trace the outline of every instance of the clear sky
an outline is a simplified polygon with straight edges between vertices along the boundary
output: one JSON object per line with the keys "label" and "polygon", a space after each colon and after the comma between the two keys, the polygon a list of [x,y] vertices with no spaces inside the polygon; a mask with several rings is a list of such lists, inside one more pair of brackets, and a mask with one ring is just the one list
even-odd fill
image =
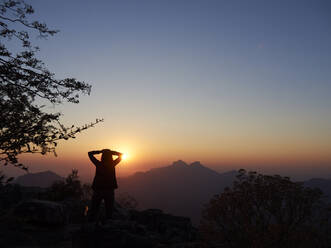
{"label": "clear sky", "polygon": [[77,140],[62,143],[58,151],[59,157],[28,156],[23,158],[33,171],[50,168],[63,174],[75,166],[84,174],[92,173],[86,151],[108,147],[126,152],[131,156],[119,169],[119,175],[125,175],[157,166],[166,165],[177,159],[182,159],[188,162],[199,160],[204,164],[220,171],[242,167],[282,173],[293,171],[314,175],[331,175],[331,2],[327,0],[297,0],[261,1],[211,0],[189,1],[173,0],[131,1],[35,0],[29,2],[35,7],[37,19],[44,21],[52,28],[61,30],[56,36],[47,40],[36,40],[42,50],[39,55],[58,77],[72,76],[92,84],[91,96],[81,98],[81,103],[77,105],[69,104],[48,108],[63,113],[63,123],[80,125],[101,117],[106,121],[77,137]]}

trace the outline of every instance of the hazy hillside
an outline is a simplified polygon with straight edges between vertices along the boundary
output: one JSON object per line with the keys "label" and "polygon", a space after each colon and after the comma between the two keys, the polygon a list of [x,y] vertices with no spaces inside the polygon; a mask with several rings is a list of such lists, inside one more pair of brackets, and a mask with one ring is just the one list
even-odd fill
{"label": "hazy hillside", "polygon": [[329,201],[331,201],[331,179],[313,178],[315,179],[311,179],[305,182],[305,186],[311,187],[314,188],[320,188],[326,196],[327,196]]}
{"label": "hazy hillside", "polygon": [[213,195],[222,192],[225,186],[231,186],[237,172],[233,171],[226,173],[220,174],[200,164],[200,162],[195,162],[189,165],[180,160],[171,165],[160,168],[152,169],[146,172],[139,172],[127,178],[119,179],[119,187],[117,194],[127,192],[138,200],[140,208],[159,208],[167,212],[178,215],[190,217],[195,224],[199,221],[201,210],[204,204],[208,202]]}
{"label": "hazy hillside", "polygon": [[[214,194],[221,193],[226,186],[231,186],[236,174],[236,170],[225,173],[219,173],[204,166],[197,162],[188,164],[180,160],[168,166],[157,168],[144,172],[138,172],[131,176],[126,178],[118,178],[119,189],[115,192],[118,196],[122,193],[128,193],[134,197],[139,203],[139,208],[157,208],[169,213],[177,215],[190,217],[195,225],[198,223],[203,205],[209,201]],[[58,180],[63,180],[63,178],[51,171],[44,171],[46,172],[31,173],[18,177],[14,182],[24,186],[42,187],[44,188],[49,186],[54,182]],[[305,182],[305,186],[312,187],[318,187],[331,199],[331,179],[312,179]]]}
{"label": "hazy hillside", "polygon": [[[184,162],[180,160],[169,166],[153,169],[146,172],[139,172],[129,177],[119,179],[119,187],[117,194],[126,192],[136,198],[141,208],[158,208],[173,214],[190,217],[195,224],[199,222],[201,211],[203,204],[207,203],[214,194],[221,193],[226,186],[231,186],[236,175],[236,171],[232,171],[225,173],[219,173],[204,166],[197,162],[188,165]],[[312,187],[318,187],[331,199],[331,179],[312,179],[305,182],[305,186]]]}
{"label": "hazy hillside", "polygon": [[51,171],[43,171],[45,172],[34,173],[30,173],[17,177],[14,183],[16,183],[22,186],[27,186],[40,187],[45,188],[50,186],[56,181],[60,180],[64,180],[64,178],[58,175]]}

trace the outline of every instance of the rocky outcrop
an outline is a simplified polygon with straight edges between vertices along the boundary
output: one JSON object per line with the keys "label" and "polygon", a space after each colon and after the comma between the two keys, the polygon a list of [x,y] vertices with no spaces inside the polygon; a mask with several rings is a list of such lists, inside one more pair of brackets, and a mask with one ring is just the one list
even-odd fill
{"label": "rocky outcrop", "polygon": [[140,224],[145,226],[149,230],[158,233],[160,238],[160,241],[165,244],[170,243],[174,243],[184,241],[191,241],[195,239],[195,230],[192,226],[189,218],[177,216],[172,215],[163,213],[160,209],[149,209],[141,212],[137,211],[131,211],[131,220],[135,221]]}
{"label": "rocky outcrop", "polygon": [[122,248],[147,247],[198,247],[198,243],[196,243],[197,233],[196,229],[192,227],[190,219],[183,217],[175,216],[163,213],[161,210],[155,209],[148,209],[150,210],[140,211],[132,210],[128,212],[124,219],[116,219],[110,220],[102,225],[98,225],[87,223],[79,230],[73,233],[73,248],[87,248],[94,247],[98,248],[115,247]]}
{"label": "rocky outcrop", "polygon": [[[80,213],[82,221],[73,223],[69,217],[69,223],[67,217],[71,211],[67,203],[57,203],[48,201],[34,200],[28,200],[19,204],[5,216],[0,216],[0,233],[1,247],[50,247],[96,248],[104,248],[108,247],[125,248],[133,248],[137,247],[152,248],[173,247],[182,248],[186,247],[189,248],[199,247],[197,240],[197,230],[192,226],[189,218],[167,214],[158,209],[150,209],[142,211],[124,209],[116,202],[112,220],[91,223],[87,222],[87,217],[83,215],[83,208],[76,209]],[[101,208],[101,212],[105,211]]]}
{"label": "rocky outcrop", "polygon": [[63,204],[53,202],[49,201],[37,200],[29,200],[21,203],[16,206],[14,210],[14,215],[23,219],[29,222],[50,226],[64,225],[67,221],[67,215],[65,207]]}

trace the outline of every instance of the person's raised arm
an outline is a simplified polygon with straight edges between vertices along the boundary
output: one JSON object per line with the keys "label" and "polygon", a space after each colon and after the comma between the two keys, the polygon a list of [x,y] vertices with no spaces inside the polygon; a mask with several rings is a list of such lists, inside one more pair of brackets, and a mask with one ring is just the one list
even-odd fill
{"label": "person's raised arm", "polygon": [[122,154],[122,153],[115,151],[111,151],[112,155],[119,156],[123,155]]}
{"label": "person's raised arm", "polygon": [[113,151],[112,150],[112,154],[116,156],[118,156],[114,161],[115,166],[122,160],[122,156],[123,154],[119,152]]}
{"label": "person's raised arm", "polygon": [[101,151],[92,151],[88,152],[88,155],[90,159],[93,163],[95,166],[99,165],[100,161],[95,158],[94,156],[95,154],[99,154],[103,152]]}

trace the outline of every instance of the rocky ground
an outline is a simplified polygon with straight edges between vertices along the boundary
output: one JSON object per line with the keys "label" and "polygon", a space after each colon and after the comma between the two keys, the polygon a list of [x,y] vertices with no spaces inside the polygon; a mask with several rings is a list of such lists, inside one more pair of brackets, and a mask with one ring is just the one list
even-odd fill
{"label": "rocky ground", "polygon": [[99,248],[114,247],[118,248],[151,247],[199,247],[197,236],[197,230],[192,226],[189,218],[167,214],[157,209],[152,209],[141,211],[125,209],[116,204],[115,208],[114,219],[96,223],[88,223],[84,215],[84,206],[76,211],[82,211],[77,216],[82,216],[80,220],[73,221],[68,213],[68,209],[70,209],[70,203],[56,203],[48,201],[34,200],[29,200],[19,204],[13,208],[7,213],[1,216],[0,225],[0,247],[50,247]]}

